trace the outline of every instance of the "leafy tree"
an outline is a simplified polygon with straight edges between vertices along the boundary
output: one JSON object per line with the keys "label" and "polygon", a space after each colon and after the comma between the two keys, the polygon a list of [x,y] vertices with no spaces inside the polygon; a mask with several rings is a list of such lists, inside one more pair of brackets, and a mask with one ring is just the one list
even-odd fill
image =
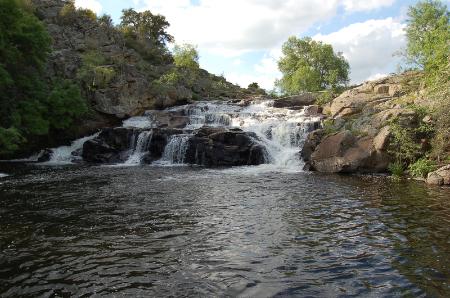
{"label": "leafy tree", "polygon": [[138,12],[132,9],[127,9],[122,11],[121,23],[119,27],[126,37],[128,45],[138,51],[145,59],[150,60],[164,62],[169,61],[171,57],[166,46],[167,43],[175,41],[174,40],[173,36],[166,31],[170,24],[163,15],[153,15],[150,11]]}
{"label": "leafy tree", "polygon": [[197,49],[194,45],[188,44],[185,44],[181,45],[175,45],[174,49],[173,50],[173,54],[175,65],[178,67],[182,67],[191,69],[195,69],[194,70],[199,68],[199,55]]}
{"label": "leafy tree", "polygon": [[450,14],[446,6],[441,1],[429,0],[419,2],[415,5],[410,7],[408,13],[408,21],[406,30],[408,43],[407,46],[407,57],[409,62],[416,65],[420,68],[424,70],[427,76],[433,76],[441,67],[445,67],[448,62],[450,50]]}
{"label": "leafy tree", "polygon": [[31,13],[29,7],[24,2],[16,0],[0,0],[0,135],[0,155],[12,154],[19,149],[22,144],[33,139],[37,136],[47,135],[51,129],[67,128],[72,121],[85,112],[85,104],[80,95],[77,85],[63,83],[53,85],[44,78],[44,67],[51,49],[51,39],[43,24]]}
{"label": "leafy tree", "polygon": [[348,83],[349,65],[341,53],[334,53],[332,46],[319,41],[315,41],[308,37],[301,39],[291,36],[283,46],[282,50],[283,56],[278,62],[279,68],[283,75],[282,79],[277,82],[277,86],[284,92],[290,94],[294,94],[307,91],[318,91],[337,87]]}
{"label": "leafy tree", "polygon": [[433,114],[435,121],[435,135],[432,142],[433,147],[432,156],[439,161],[450,153],[450,76],[450,62],[449,58],[450,50],[450,13],[447,7],[441,1],[431,0],[419,1],[416,5],[410,7],[408,13],[408,21],[406,30],[408,43],[406,53],[407,58],[410,63],[424,70],[424,81],[427,87],[427,95],[433,102],[434,109]]}
{"label": "leafy tree", "polygon": [[256,82],[254,82],[248,85],[248,89],[258,89],[260,88],[258,83]]}

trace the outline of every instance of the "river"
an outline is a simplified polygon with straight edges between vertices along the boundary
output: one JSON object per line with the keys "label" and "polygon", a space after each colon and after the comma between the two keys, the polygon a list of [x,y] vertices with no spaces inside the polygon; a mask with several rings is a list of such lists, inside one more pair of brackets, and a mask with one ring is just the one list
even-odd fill
{"label": "river", "polygon": [[[80,162],[80,151],[84,142],[94,139],[98,134],[75,141],[71,145],[53,149],[49,162],[37,163],[28,161],[0,162],[0,189],[0,297],[83,297],[87,296],[130,297],[348,297],[450,297],[450,190],[407,180],[397,181],[384,176],[330,175],[304,172],[298,154],[307,133],[315,127],[315,120],[302,112],[275,109],[265,104],[258,104],[245,108],[201,103],[193,107],[182,107],[189,115],[188,130],[170,137],[161,159],[149,165],[143,162],[152,141],[153,123],[149,117],[135,117],[124,122],[123,127],[139,128],[139,135],[134,134],[122,163],[97,165]],[[254,135],[266,151],[266,163],[261,165],[211,169],[183,163],[188,139],[195,134],[195,128],[203,125],[237,127]]]}
{"label": "river", "polygon": [[305,297],[370,296],[374,297],[415,296],[444,297],[450,295],[450,224],[450,203],[448,190],[427,187],[419,182],[396,182],[383,177],[322,175],[299,172],[274,172],[260,167],[211,170],[189,166],[169,167],[146,166],[130,167],[85,166],[81,165],[51,167],[21,164],[3,164],[2,168],[13,175],[0,179],[0,292],[2,297],[35,296],[102,295],[161,296],[231,296],[264,297],[298,296]]}

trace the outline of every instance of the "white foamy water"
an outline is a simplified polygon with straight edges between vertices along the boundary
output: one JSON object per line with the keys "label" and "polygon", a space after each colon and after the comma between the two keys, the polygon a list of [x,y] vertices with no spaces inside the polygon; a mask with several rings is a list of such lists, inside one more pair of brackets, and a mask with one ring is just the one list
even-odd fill
{"label": "white foamy water", "polygon": [[0,178],[8,177],[9,175],[8,174],[0,173]]}
{"label": "white foamy water", "polygon": [[141,128],[143,129],[152,128],[154,127],[154,123],[151,117],[145,116],[140,116],[136,117],[132,117],[124,121],[122,126],[128,128]]}
{"label": "white foamy water", "polygon": [[[264,147],[266,152],[265,158],[266,164],[244,171],[301,171],[303,164],[299,155],[307,134],[316,128],[320,121],[320,117],[306,116],[303,110],[292,110],[273,107],[273,101],[256,101],[246,107],[224,102],[203,102],[170,108],[165,112],[188,116],[189,120],[184,133],[170,137],[161,159],[154,164],[159,165],[183,165],[189,144],[189,140],[196,130],[204,126],[231,128],[239,128],[244,131],[253,133],[257,136],[254,141]],[[123,122],[123,127],[150,130],[142,132],[137,136],[135,134],[130,142],[130,155],[124,165],[136,165],[141,163],[151,141],[151,129],[157,127],[153,111],[147,111],[145,116],[131,118]]]}
{"label": "white foamy water", "polygon": [[[273,107],[273,101],[261,101],[250,104],[248,107],[241,107],[237,105],[220,102],[205,102],[169,109],[172,111],[177,111],[184,110],[190,119],[189,125],[185,128],[192,129],[197,129],[203,126],[207,126],[231,128],[239,128],[247,132],[255,133],[258,138],[254,140],[265,147],[267,153],[265,157],[268,166],[264,166],[256,167],[255,170],[271,170],[278,171],[281,169],[288,171],[297,171],[302,168],[303,164],[300,158],[299,154],[308,133],[311,132],[320,120],[320,117],[315,117],[305,116],[303,109],[298,111]],[[186,150],[180,146],[186,145],[178,141],[171,140],[170,145],[170,152],[175,152],[178,154]],[[181,158],[175,158],[178,162]]]}
{"label": "white foamy water", "polygon": [[79,139],[72,142],[70,146],[63,146],[56,148],[52,149],[51,148],[52,152],[50,156],[50,160],[41,164],[47,165],[58,165],[71,164],[75,161],[83,159],[80,154],[83,147],[84,143],[97,137],[100,133],[96,133],[96,134]]}
{"label": "white foamy water", "polygon": [[137,165],[141,164],[142,160],[146,153],[151,142],[152,136],[152,132],[151,130],[149,131],[144,131],[139,134],[137,138],[137,141],[134,141],[135,137],[133,138],[132,142],[132,146],[134,146],[130,155],[126,161],[125,160],[125,165]]}

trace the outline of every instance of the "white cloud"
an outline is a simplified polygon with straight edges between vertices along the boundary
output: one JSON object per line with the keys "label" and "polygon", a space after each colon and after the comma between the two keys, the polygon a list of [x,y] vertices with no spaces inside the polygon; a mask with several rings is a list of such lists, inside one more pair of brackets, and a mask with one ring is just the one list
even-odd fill
{"label": "white cloud", "polygon": [[363,81],[378,74],[388,73],[394,71],[399,59],[393,56],[395,52],[406,46],[406,41],[404,29],[405,25],[396,20],[391,18],[378,20],[369,20],[365,22],[352,24],[336,32],[326,35],[316,35],[314,39],[323,41],[332,45],[336,51],[341,51],[350,64],[351,70],[351,82],[358,83]]}
{"label": "white cloud", "polygon": [[[308,29],[319,27],[336,16],[339,7],[350,13],[374,10],[392,5],[396,0],[205,0],[197,0],[194,5],[191,0],[132,0],[143,10],[148,9],[155,13],[165,15],[170,24],[169,32],[175,36],[177,43],[187,42],[198,45],[200,53],[206,53],[209,58],[229,59],[231,65],[238,66],[240,70],[231,69],[226,72],[227,79],[245,86],[255,81],[265,88],[271,89],[275,79],[280,77],[276,62],[279,58],[281,45],[291,35],[300,36]],[[358,82],[378,73],[389,73],[395,60],[391,55],[406,43],[401,22],[391,19],[384,20],[371,20],[361,23],[354,24],[328,35],[318,35],[314,38],[333,44],[336,50],[342,51],[350,63],[352,71],[351,78],[353,82]],[[256,53],[264,50],[267,54],[257,65],[247,66],[241,55],[245,53]],[[278,54],[271,52],[273,48],[278,48]]]}
{"label": "white cloud", "polygon": [[393,5],[396,0],[343,0],[342,3],[346,11],[352,12],[361,11],[367,11],[377,9],[383,7],[388,7],[392,5]]}
{"label": "white cloud", "polygon": [[188,42],[198,44],[200,48],[205,49],[229,56],[241,54],[248,51],[269,49],[285,41],[289,35],[297,35],[303,32],[316,22],[326,20],[335,14],[339,0],[226,0],[199,0],[198,5],[192,5],[190,0],[145,0],[145,9],[149,9],[155,13],[160,13],[166,16],[171,25],[169,30],[179,42]]}
{"label": "white cloud", "polygon": [[75,3],[76,7],[81,8],[89,9],[98,14],[102,11],[102,5],[96,0],[76,0]]}

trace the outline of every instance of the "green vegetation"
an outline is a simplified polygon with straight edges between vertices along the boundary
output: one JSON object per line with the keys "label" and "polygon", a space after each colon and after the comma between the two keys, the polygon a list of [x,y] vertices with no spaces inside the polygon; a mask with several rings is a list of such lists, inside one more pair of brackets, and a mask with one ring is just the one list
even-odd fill
{"label": "green vegetation", "polygon": [[172,62],[172,57],[167,48],[166,44],[174,41],[174,37],[167,33],[167,29],[170,24],[163,15],[153,15],[150,11],[138,12],[132,9],[127,9],[122,11],[121,23],[120,23],[119,28],[126,39],[128,46],[134,49],[141,54],[144,59],[152,62],[163,63],[163,64]]}
{"label": "green vegetation", "polygon": [[402,163],[397,161],[390,164],[389,163],[388,169],[391,174],[395,177],[398,177],[396,178],[403,176],[404,172],[404,167]]}
{"label": "green vegetation", "polygon": [[194,45],[186,44],[182,44],[184,45],[175,45],[173,52],[174,62],[177,67],[186,68],[193,70],[195,70],[199,69],[199,55],[197,49]]}
{"label": "green vegetation", "polygon": [[283,77],[276,83],[283,93],[290,94],[297,94],[303,92],[309,92],[325,90],[337,88],[348,83],[349,65],[340,52],[336,54],[333,50],[332,46],[318,41],[315,41],[308,37],[301,39],[291,36],[282,48],[283,57],[278,61],[278,65]]}
{"label": "green vegetation", "polygon": [[431,156],[439,162],[443,160],[450,152],[450,64],[449,56],[450,52],[450,13],[447,7],[441,1],[428,0],[419,2],[414,6],[410,7],[408,13],[408,24],[406,29],[408,41],[406,55],[409,63],[417,67],[424,72],[422,83],[426,88],[428,98],[432,101],[432,110],[427,112],[434,121],[426,126],[421,127],[422,133],[433,133],[432,142],[432,149]]}
{"label": "green vegetation", "polygon": [[92,90],[105,88],[110,81],[117,75],[114,68],[109,62],[106,57],[102,55],[102,53],[96,50],[91,50],[83,55],[83,65],[78,72],[78,78],[84,83],[88,90]]}
{"label": "green vegetation", "polygon": [[31,13],[28,5],[24,1],[6,0],[0,0],[0,62],[0,104],[2,108],[0,112],[0,155],[5,156],[15,153],[23,144],[31,142],[38,137],[47,135],[52,130],[69,128],[73,122],[87,111],[86,104],[77,85],[71,82],[46,80],[44,76],[44,67],[51,48],[51,39],[42,23]]}
{"label": "green vegetation", "polygon": [[409,165],[408,169],[410,174],[415,177],[424,178],[426,178],[428,174],[429,173],[437,169],[437,167],[435,163],[425,158],[421,158],[414,163]]}
{"label": "green vegetation", "polygon": [[448,63],[448,59],[450,50],[450,14],[446,6],[441,1],[429,0],[419,2],[415,5],[410,7],[408,13],[408,23],[406,31],[408,43],[407,46],[407,58],[410,63],[417,66],[424,71],[427,78],[433,80]]}

